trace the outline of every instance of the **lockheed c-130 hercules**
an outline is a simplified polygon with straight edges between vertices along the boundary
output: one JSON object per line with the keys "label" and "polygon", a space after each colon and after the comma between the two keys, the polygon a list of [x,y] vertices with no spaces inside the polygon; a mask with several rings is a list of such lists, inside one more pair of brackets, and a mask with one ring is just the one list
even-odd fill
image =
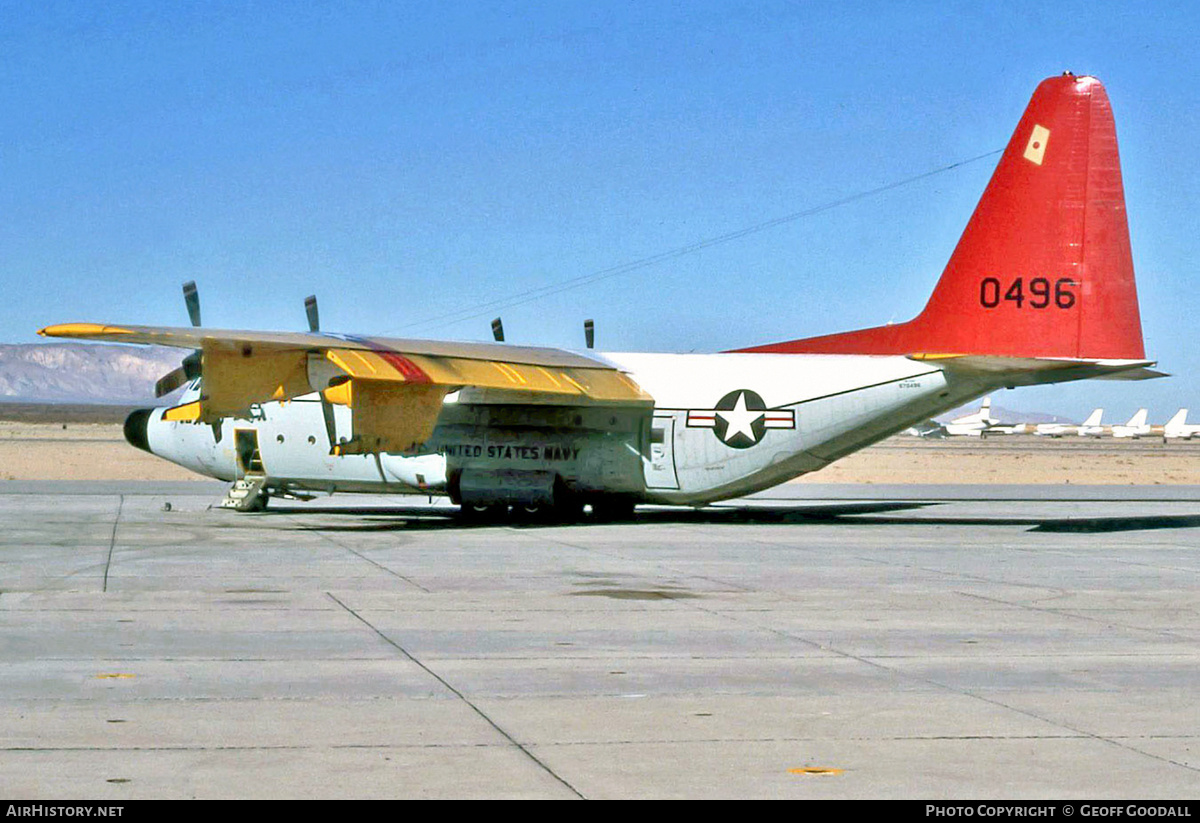
{"label": "lockheed c-130 hercules", "polygon": [[1137,379],[1158,376],[1144,352],[1114,123],[1106,90],[1094,77],[1065,74],[1039,84],[923,312],[904,323],[709,354],[594,353],[509,345],[363,337],[321,333],[311,311],[309,333],[215,330],[198,326],[177,328],[77,323],[47,327],[41,335],[192,348],[182,367],[164,378],[162,389],[189,386],[175,407],[134,412],[125,424],[129,442],[196,471],[245,486],[244,506],[260,506],[269,494],[351,491],[445,494],[466,513],[525,507],[575,517],[589,504],[597,515],[627,514],[637,502],[695,505],[746,495],[794,478],[998,388],[1097,378]]}

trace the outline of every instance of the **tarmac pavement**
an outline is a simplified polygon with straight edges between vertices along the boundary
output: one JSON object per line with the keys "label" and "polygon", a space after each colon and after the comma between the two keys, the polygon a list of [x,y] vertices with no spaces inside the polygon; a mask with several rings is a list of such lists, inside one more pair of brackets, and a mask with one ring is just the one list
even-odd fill
{"label": "tarmac pavement", "polygon": [[447,506],[380,497],[338,497],[246,515],[211,508],[224,487],[208,483],[7,483],[0,484],[0,789],[8,798],[375,797],[1195,798],[1200,795],[1200,490],[1196,487],[896,487],[788,485],[746,501],[703,510],[641,509],[631,524],[461,526]]}

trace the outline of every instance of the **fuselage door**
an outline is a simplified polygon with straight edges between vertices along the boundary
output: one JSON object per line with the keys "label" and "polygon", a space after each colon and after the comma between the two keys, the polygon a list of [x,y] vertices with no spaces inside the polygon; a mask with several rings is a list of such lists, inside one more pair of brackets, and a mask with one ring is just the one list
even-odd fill
{"label": "fuselage door", "polygon": [[258,441],[258,433],[256,429],[238,429],[235,433],[235,445],[237,460],[238,476],[253,475],[261,475],[265,473]]}
{"label": "fuselage door", "polygon": [[679,489],[674,456],[674,446],[676,419],[674,413],[660,413],[656,412],[651,422],[649,452],[649,458],[645,463],[645,478],[647,489]]}

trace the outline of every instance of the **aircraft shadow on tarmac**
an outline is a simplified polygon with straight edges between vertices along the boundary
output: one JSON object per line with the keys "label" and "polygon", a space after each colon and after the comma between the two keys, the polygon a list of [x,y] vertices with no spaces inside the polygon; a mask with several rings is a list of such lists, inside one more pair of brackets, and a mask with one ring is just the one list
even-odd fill
{"label": "aircraft shadow on tarmac", "polygon": [[515,516],[488,522],[467,522],[458,518],[453,510],[445,511],[416,506],[311,508],[274,506],[268,511],[251,517],[311,515],[358,518],[357,522],[335,523],[328,522],[296,523],[292,528],[309,531],[361,533],[367,532],[468,529],[493,527],[538,528],[589,527],[626,524],[690,524],[801,525],[807,523],[842,525],[928,526],[933,525],[966,526],[1028,526],[1031,532],[1062,533],[1103,533],[1200,527],[1200,514],[1176,514],[1098,517],[961,516],[924,513],[888,517],[888,513],[913,511],[939,505],[938,501],[896,501],[892,502],[840,502],[803,505],[771,506],[712,506],[700,509],[670,508],[639,509],[631,519],[610,524],[586,518],[572,523],[542,521]]}
{"label": "aircraft shadow on tarmac", "polygon": [[767,524],[798,524],[817,521],[830,522],[846,515],[882,513],[922,508],[930,503],[905,501],[901,502],[852,502],[799,506],[728,507],[639,509],[631,519],[607,522],[588,517],[572,522],[541,520],[516,515],[489,521],[466,521],[459,518],[454,510],[439,510],[415,506],[310,508],[273,506],[266,512],[248,515],[252,517],[270,517],[274,515],[327,515],[362,518],[368,522],[340,523],[298,523],[295,528],[303,530],[345,532],[398,531],[421,529],[467,529],[503,526],[519,528],[576,527],[640,524],[718,524],[722,523]]}

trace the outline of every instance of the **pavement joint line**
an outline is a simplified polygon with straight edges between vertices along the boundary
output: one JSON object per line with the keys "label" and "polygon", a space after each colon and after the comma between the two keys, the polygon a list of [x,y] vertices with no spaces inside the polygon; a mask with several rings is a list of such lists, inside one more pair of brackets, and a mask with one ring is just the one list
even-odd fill
{"label": "pavement joint line", "polygon": [[234,751],[314,751],[337,750],[414,750],[441,749],[445,750],[470,749],[509,748],[507,743],[493,742],[489,743],[377,743],[313,745],[294,744],[230,745],[161,745],[91,746],[18,746],[0,747],[0,752],[19,753],[58,752],[201,752]]}
{"label": "pavement joint line", "polygon": [[1072,610],[1017,603],[976,593],[957,591],[954,593],[961,596],[1011,608],[1017,610],[1041,613],[1119,628],[1123,630],[1151,635],[1181,643],[1194,644],[1196,639],[1187,635],[1181,635],[1169,629],[1148,628],[1115,621],[1107,617],[1097,617],[1082,613],[1078,610]]}
{"label": "pavement joint line", "polygon": [[[1159,636],[1185,643],[1194,642],[1193,638],[1175,633],[1168,629],[1150,629],[1090,616],[1076,611],[1021,604],[968,592],[956,591],[958,595],[1014,609],[1031,611],[1087,621],[1117,626],[1123,629]],[[955,571],[947,571],[929,567],[895,563],[877,557],[857,556],[856,559],[861,562],[906,569],[915,569],[930,575],[957,577],[969,581],[992,585],[1005,585],[1017,588],[1028,588],[1039,589],[1053,592],[1053,600],[1071,596],[1074,592],[1045,586],[1040,584],[989,578]],[[1059,550],[1057,554],[1071,556],[1075,555]],[[759,540],[769,545],[779,545]]]}
{"label": "pavement joint line", "polygon": [[113,523],[105,566],[104,568],[102,592],[107,592],[108,580],[117,533],[118,526],[120,521],[123,508],[124,498],[124,494],[120,494],[119,499],[117,512]]}
{"label": "pavement joint line", "polygon": [[[1040,715],[1032,711],[1008,705],[1000,701],[969,690],[959,689],[932,679],[914,677],[874,661],[896,658],[879,656],[873,659],[862,658],[833,647],[817,644],[818,648],[875,666],[902,677],[929,684],[1003,708],[1023,714],[1030,717],[1091,738],[1104,741],[1119,747],[1139,754],[1193,771],[1200,771],[1200,768],[1169,758],[1142,751],[1133,746],[1122,743],[1115,738],[1107,738]],[[1037,609],[1032,610],[1063,616],[1075,617],[1079,619],[1100,622],[1097,618],[1086,617],[1081,615],[1073,615],[1054,609]],[[1020,607],[1002,600],[976,595],[977,599],[1002,605],[1018,608]],[[859,560],[893,566],[900,565],[874,558],[860,557]],[[992,584],[1008,582],[957,574],[956,575]],[[939,574],[947,574],[938,570],[921,568],[925,572]],[[785,636],[791,636],[790,633],[770,628],[772,632],[776,631]],[[803,642],[812,642],[799,638],[794,638]],[[1153,630],[1140,629],[1140,631],[1152,632]],[[701,609],[698,604],[688,604]],[[1060,592],[1064,596],[1070,593]],[[721,614],[724,618],[729,616]]]}
{"label": "pavement joint line", "polygon": [[[876,661],[895,658],[883,657],[871,659],[853,654],[829,645],[809,640],[786,631],[759,624],[759,628],[776,635],[864,664],[900,678],[933,686],[1021,714],[1085,737],[1105,742],[1140,755],[1181,767],[1193,771],[1200,771],[1200,768],[1166,757],[1147,752],[1121,742],[1117,739],[1095,734],[1040,715],[1032,711],[1019,708],[965,689],[960,689],[933,679],[918,677],[890,667]],[[672,598],[669,593],[664,593],[664,598],[674,600],[682,605],[737,623],[746,622],[719,610],[708,608],[690,599]],[[780,543],[758,538],[751,541],[774,547],[782,547]],[[889,565],[896,565],[875,558],[862,557],[858,559]],[[964,575],[958,575],[993,584],[998,581]],[[737,611],[736,615],[744,615],[749,613]],[[945,573],[926,569],[930,572]]]}
{"label": "pavement joint line", "polygon": [[[969,581],[990,584],[999,584],[1022,588],[1029,588],[1055,592],[1055,597],[1069,596],[1071,592],[1039,584],[993,579],[958,571],[949,571],[910,564],[890,562],[878,557],[862,555],[855,555],[854,559],[860,562],[904,569],[915,569],[932,575],[956,577]],[[796,549],[789,545],[757,537],[752,537],[748,541],[775,548]],[[795,599],[792,592],[777,592],[790,599]],[[1005,601],[995,601],[1000,604]]]}
{"label": "pavement joint line", "polygon": [[578,789],[558,774],[511,735],[486,713],[450,683],[419,660],[403,647],[330,592],[325,594],[356,619],[362,623],[383,640],[401,653],[410,661],[428,674],[459,699],[506,740],[556,781],[566,788],[579,799],[587,799]]}
{"label": "pavement joint line", "polygon": [[[337,540],[325,533],[322,529],[306,526],[302,523],[298,523],[304,530],[316,534],[323,539],[367,562],[381,570],[412,586],[425,593],[432,593],[430,589],[425,587],[408,577],[364,555],[355,549]],[[298,522],[295,516],[289,516],[289,521]]]}
{"label": "pavement joint line", "polygon": [[[615,660],[647,661],[664,660],[724,662],[743,661],[795,660],[794,654],[699,655],[690,653],[668,656],[647,653],[643,654],[598,655],[484,655],[472,654],[436,657],[432,659],[444,662],[478,662],[499,661],[554,662],[568,659],[573,662],[611,662]],[[170,663],[211,662],[234,663],[280,663],[280,658],[266,657],[188,656],[184,657],[136,657],[114,656],[96,659],[101,662],[122,663],[166,662]],[[315,663],[378,662],[390,659],[376,656],[355,656],[351,657],[314,657],[306,659]],[[1174,658],[1177,654],[1142,654],[1104,655],[1115,658]],[[81,659],[76,656],[37,656],[37,662],[72,662]],[[1057,659],[1069,659],[1077,655],[1028,654],[1024,655],[1010,655],[1013,659],[1053,657]],[[914,659],[914,655],[873,655],[873,659],[890,659],[905,660]],[[1083,658],[1090,658],[1096,655],[1078,654]],[[612,692],[619,697],[624,692]],[[14,699],[40,699],[36,697]],[[944,655],[936,659],[952,656]]]}
{"label": "pavement joint line", "polygon": [[[1200,568],[1195,567],[1145,563],[1118,557],[1112,561],[1123,565],[1149,569],[1156,571],[1166,571],[1195,574],[1200,575]],[[1192,552],[1194,548],[1183,545],[1159,544],[1166,550],[1175,550]],[[1079,557],[1074,553],[1057,549],[1056,554],[1072,557]]]}
{"label": "pavement joint line", "polygon": [[[160,745],[108,746],[16,746],[0,747],[0,752],[16,753],[87,752],[159,752],[258,751],[386,750],[445,750],[507,748],[507,743],[347,743],[322,746],[293,744],[263,745]],[[737,737],[700,737],[684,739],[658,738],[626,738],[610,740],[577,740],[545,744],[546,748],[598,747],[636,745],[679,745],[745,743],[811,743],[834,739],[816,735],[808,736]],[[1059,734],[897,735],[861,735],[843,736],[835,739],[857,742],[1001,741],[1092,740],[1091,734]],[[1188,740],[1196,737],[1188,735],[1118,735],[1113,739],[1154,740]]]}
{"label": "pavement joint line", "polygon": [[1010,586],[1014,588],[1031,589],[1050,592],[1056,597],[1065,597],[1072,593],[1068,590],[1039,583],[1016,581],[1000,578],[996,579],[954,570],[943,570],[914,564],[898,563],[876,557],[857,555],[855,559],[865,563],[869,563],[894,568],[909,570],[915,570],[923,573],[937,576],[958,578],[963,581],[985,584]]}
{"label": "pavement joint line", "polygon": [[[962,696],[978,700],[993,706],[1017,713],[1086,738],[1096,740],[1151,759],[1180,767],[1193,772],[1200,772],[1200,768],[1172,758],[1144,751],[1133,745],[1125,743],[1122,737],[1100,735],[1042,715],[1032,710],[1010,705],[1000,700],[969,689],[961,688],[931,678],[915,675],[883,664],[880,660],[894,659],[885,657],[868,657],[854,654],[827,644],[821,643],[796,635],[790,631],[758,625],[768,632],[866,665],[903,680],[929,685]],[[684,605],[733,622],[744,622],[715,609],[710,609],[688,600]]]}

